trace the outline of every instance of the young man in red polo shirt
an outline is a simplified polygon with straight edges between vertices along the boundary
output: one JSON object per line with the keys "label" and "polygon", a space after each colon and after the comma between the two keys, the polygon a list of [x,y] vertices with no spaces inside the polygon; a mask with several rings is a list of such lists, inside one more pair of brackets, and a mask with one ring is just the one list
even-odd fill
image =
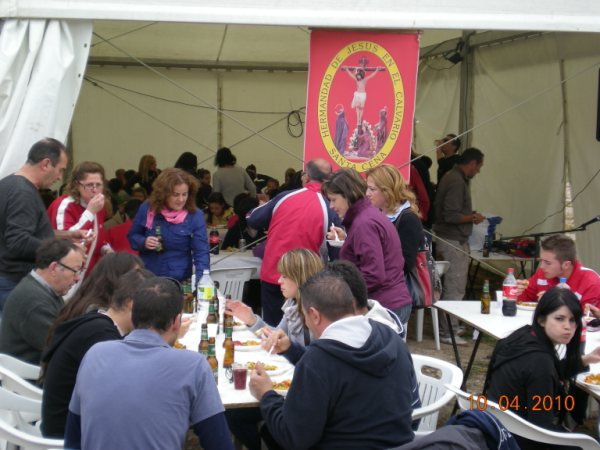
{"label": "young man in red polo shirt", "polygon": [[559,283],[559,278],[567,278],[567,284],[580,300],[582,310],[587,303],[600,308],[600,276],[593,270],[583,266],[576,256],[575,242],[565,235],[560,234],[548,237],[541,243],[540,262],[537,270],[529,280],[518,280],[519,294],[518,301],[537,301],[545,292]]}

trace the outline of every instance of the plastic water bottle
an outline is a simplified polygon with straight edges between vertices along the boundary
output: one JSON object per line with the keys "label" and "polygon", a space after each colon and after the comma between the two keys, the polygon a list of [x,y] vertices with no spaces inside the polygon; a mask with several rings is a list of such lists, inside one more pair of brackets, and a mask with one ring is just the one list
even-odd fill
{"label": "plastic water bottle", "polygon": [[567,283],[567,278],[565,277],[560,277],[559,280],[559,282],[556,287],[566,289],[571,290],[570,286]]}
{"label": "plastic water bottle", "polygon": [[516,316],[517,286],[517,282],[515,277],[513,268],[507,268],[507,275],[503,283],[503,299],[502,312],[504,316]]}
{"label": "plastic water bottle", "polygon": [[212,279],[211,279],[209,270],[205,269],[201,278],[198,283],[197,292],[197,296],[198,304],[203,301],[206,302],[210,301],[213,297],[214,293],[214,284]]}

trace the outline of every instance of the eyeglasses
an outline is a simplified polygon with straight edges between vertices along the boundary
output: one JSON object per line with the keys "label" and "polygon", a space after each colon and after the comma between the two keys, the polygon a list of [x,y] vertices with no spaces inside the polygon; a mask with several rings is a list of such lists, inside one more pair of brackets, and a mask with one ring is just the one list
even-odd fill
{"label": "eyeglasses", "polygon": [[70,271],[74,274],[78,276],[82,274],[82,273],[85,269],[85,267],[81,267],[80,269],[75,269],[66,265],[63,263],[59,261],[56,261],[59,266]]}
{"label": "eyeglasses", "polygon": [[84,184],[80,182],[79,183],[85,190],[90,191],[97,189],[101,189],[105,186],[104,185],[103,183],[88,183]]}

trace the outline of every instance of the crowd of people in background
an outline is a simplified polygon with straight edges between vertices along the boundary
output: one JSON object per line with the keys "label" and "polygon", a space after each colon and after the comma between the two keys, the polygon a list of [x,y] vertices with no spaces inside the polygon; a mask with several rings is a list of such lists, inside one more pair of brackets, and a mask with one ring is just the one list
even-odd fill
{"label": "crowd of people in background", "polygon": [[[350,168],[333,169],[330,162],[320,158],[309,161],[299,170],[286,168],[281,179],[259,173],[253,163],[242,169],[230,148],[219,148],[214,159],[215,171],[198,167],[197,155],[184,151],[171,166],[160,168],[154,155],[142,155],[137,170],[118,169],[110,180],[100,162],[84,161],[75,165],[57,193],[49,188],[63,177],[69,161],[64,144],[49,138],[34,143],[22,168],[0,181],[0,351],[42,367],[40,382],[44,386],[41,430],[45,436],[63,438],[68,448],[180,448],[190,424],[206,449],[231,449],[231,432],[250,450],[261,449],[261,439],[270,448],[389,448],[411,442],[418,422],[411,421],[412,410],[421,405],[412,361],[405,339],[414,300],[409,281],[419,251],[430,244],[431,226],[439,238],[437,253],[451,264],[441,293],[442,299],[464,299],[471,227],[486,219],[472,208],[469,181],[481,171],[485,155],[474,147],[459,154],[460,140],[451,133],[438,142],[437,186],[430,181],[431,158],[413,153],[408,184],[397,167],[382,163],[362,175]],[[172,346],[187,330],[190,321],[182,319],[182,283],[210,268],[210,231],[225,231],[217,245],[224,249],[253,249],[262,260],[260,275],[260,312],[238,299],[228,300],[224,308],[253,331],[262,330],[263,345],[297,366],[287,400],[272,390],[271,380],[259,365],[250,377],[250,391],[260,406],[225,412],[205,358],[196,352],[172,352]],[[588,363],[600,361],[600,348],[582,357],[580,347],[582,304],[600,317],[600,277],[577,261],[572,240],[561,235],[542,242],[542,264],[529,283],[519,280],[519,294],[526,300],[540,300],[533,323],[500,342],[492,358],[486,384],[490,398],[531,391],[527,377],[545,378],[537,392],[562,397],[564,384]],[[531,420],[552,429],[565,418],[551,411]],[[441,321],[442,343],[467,344],[458,335],[451,339],[448,324]],[[574,293],[554,288],[560,275],[568,278]],[[564,365],[552,349],[555,344],[568,345]]]}

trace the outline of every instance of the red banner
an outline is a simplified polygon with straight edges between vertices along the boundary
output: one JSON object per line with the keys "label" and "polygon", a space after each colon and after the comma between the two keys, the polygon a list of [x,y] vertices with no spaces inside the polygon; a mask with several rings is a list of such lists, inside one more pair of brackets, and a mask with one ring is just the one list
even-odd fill
{"label": "red banner", "polygon": [[[305,161],[320,157],[332,160],[334,166],[355,168],[360,173],[385,162],[399,167],[409,161],[412,136],[419,43],[416,33],[402,34],[316,30],[311,32],[305,143]],[[408,165],[401,170],[403,175],[408,181]]]}

